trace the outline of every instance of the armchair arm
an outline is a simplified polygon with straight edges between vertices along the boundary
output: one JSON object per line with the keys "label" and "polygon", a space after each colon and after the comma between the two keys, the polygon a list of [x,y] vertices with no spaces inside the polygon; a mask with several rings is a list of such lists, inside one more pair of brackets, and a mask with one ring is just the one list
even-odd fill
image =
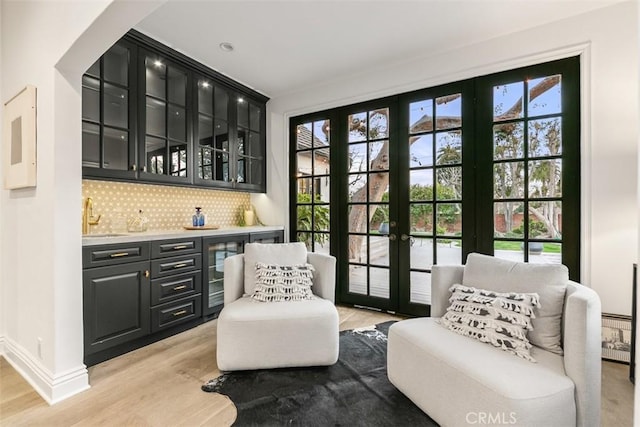
{"label": "armchair arm", "polygon": [[576,418],[578,426],[600,426],[601,390],[601,302],[596,292],[589,288],[574,282],[569,282],[566,293],[563,326],[564,360],[565,371],[575,384],[576,408]]}
{"label": "armchair arm", "polygon": [[451,295],[449,288],[454,284],[462,284],[464,270],[464,266],[434,265],[432,268],[431,293],[431,317],[441,317],[445,314],[446,310],[449,305],[449,299]]}
{"label": "armchair arm", "polygon": [[224,259],[224,305],[228,304],[242,297],[244,290],[244,254],[239,254],[228,257]]}
{"label": "armchair arm", "polygon": [[336,264],[336,258],[330,255],[309,252],[307,255],[307,260],[315,269],[313,281],[313,286],[312,290],[314,294],[335,303]]}

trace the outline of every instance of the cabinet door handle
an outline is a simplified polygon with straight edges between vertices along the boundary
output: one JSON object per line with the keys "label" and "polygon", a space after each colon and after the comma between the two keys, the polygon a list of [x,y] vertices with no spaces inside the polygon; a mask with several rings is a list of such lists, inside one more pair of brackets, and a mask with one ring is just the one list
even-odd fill
{"label": "cabinet door handle", "polygon": [[129,252],[122,252],[118,253],[114,253],[110,254],[111,259],[112,258],[116,258],[119,257],[128,256],[129,254]]}
{"label": "cabinet door handle", "polygon": [[187,288],[187,286],[186,285],[183,285],[175,287],[172,289],[175,291],[181,290]]}
{"label": "cabinet door handle", "polygon": [[145,270],[144,274],[145,278],[147,278],[151,275],[150,274],[149,270]]}
{"label": "cabinet door handle", "polygon": [[187,247],[187,245],[178,245],[173,247],[173,250],[177,250],[186,249]]}
{"label": "cabinet door handle", "polygon": [[131,166],[131,170],[133,171],[137,171],[137,166],[138,165],[134,164]]}
{"label": "cabinet door handle", "polygon": [[180,310],[182,311],[175,312],[174,311],[173,316],[176,317],[187,313],[187,311],[185,310]]}

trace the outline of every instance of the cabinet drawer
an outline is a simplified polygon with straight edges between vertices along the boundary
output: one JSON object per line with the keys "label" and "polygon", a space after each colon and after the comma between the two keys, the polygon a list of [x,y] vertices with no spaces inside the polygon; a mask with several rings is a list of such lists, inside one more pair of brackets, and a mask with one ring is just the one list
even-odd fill
{"label": "cabinet drawer", "polygon": [[190,238],[188,239],[179,239],[156,241],[151,242],[151,257],[154,258],[174,256],[191,253],[201,253],[201,238]]}
{"label": "cabinet drawer", "polygon": [[89,268],[140,261],[144,261],[149,259],[150,251],[148,242],[135,242],[126,244],[117,244],[94,246],[87,246],[83,247],[83,268]]}
{"label": "cabinet drawer", "polygon": [[176,325],[181,323],[201,317],[202,312],[201,299],[201,295],[198,294],[194,296],[185,298],[158,306],[151,309],[151,329],[153,333]]}
{"label": "cabinet drawer", "polygon": [[192,295],[201,292],[201,279],[202,275],[200,271],[188,273],[154,280],[151,283],[151,306],[171,301],[175,299]]}
{"label": "cabinet drawer", "polygon": [[151,274],[152,278],[164,277],[194,270],[201,270],[202,263],[201,260],[202,257],[200,253],[183,256],[166,258],[151,261]]}

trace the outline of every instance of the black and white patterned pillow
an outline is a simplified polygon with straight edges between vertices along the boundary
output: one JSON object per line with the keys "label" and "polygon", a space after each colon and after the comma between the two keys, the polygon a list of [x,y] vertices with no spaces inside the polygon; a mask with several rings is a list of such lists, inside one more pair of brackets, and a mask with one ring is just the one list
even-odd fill
{"label": "black and white patterned pillow", "polygon": [[516,355],[532,362],[537,362],[530,354],[531,345],[527,337],[527,332],[533,329],[531,319],[535,317],[534,308],[540,308],[539,297],[537,293],[502,293],[455,284],[451,288],[450,304],[445,314],[439,321],[441,325],[459,334],[479,340]]}
{"label": "black and white patterned pillow", "polygon": [[311,291],[314,267],[310,264],[290,265],[265,264],[258,261],[255,265],[256,277],[256,284],[254,292],[251,296],[254,300],[262,302],[270,302],[293,301],[309,300],[314,298],[312,291]]}

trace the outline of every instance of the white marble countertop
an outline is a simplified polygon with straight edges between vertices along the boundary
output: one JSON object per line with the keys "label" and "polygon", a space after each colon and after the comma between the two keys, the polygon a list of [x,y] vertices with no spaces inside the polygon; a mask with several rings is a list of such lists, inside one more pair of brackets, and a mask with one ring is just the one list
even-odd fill
{"label": "white marble countertop", "polygon": [[146,241],[187,238],[194,237],[220,236],[241,234],[284,230],[284,226],[235,226],[233,227],[222,227],[218,229],[192,230],[179,229],[177,230],[159,230],[134,233],[113,233],[107,234],[85,235],[82,238],[82,246],[88,246]]}

